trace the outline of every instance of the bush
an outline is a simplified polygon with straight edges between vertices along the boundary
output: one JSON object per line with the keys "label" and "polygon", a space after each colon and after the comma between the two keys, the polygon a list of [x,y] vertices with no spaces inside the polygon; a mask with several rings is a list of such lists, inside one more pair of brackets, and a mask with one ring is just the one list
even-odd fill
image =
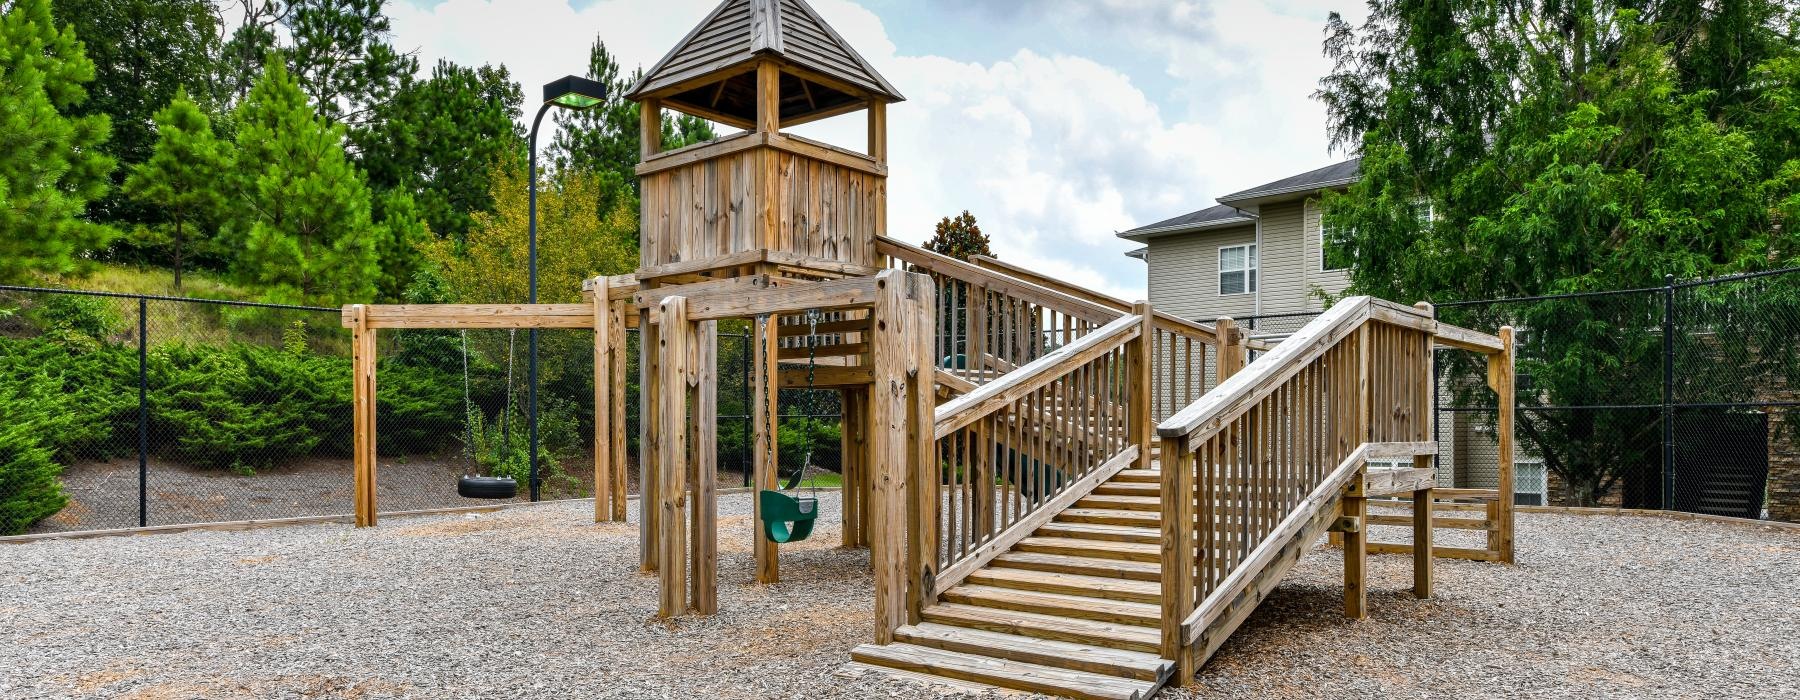
{"label": "bush", "polygon": [[68,397],[57,391],[56,382],[48,376],[41,374],[22,382],[0,382],[0,536],[21,534],[34,523],[59,511],[68,503],[58,480],[61,469],[52,459],[55,450],[42,441],[42,437],[55,434],[56,427],[67,422],[70,414]]}
{"label": "bush", "polygon": [[[387,454],[426,452],[437,450],[463,434],[465,413],[461,376],[428,366],[413,365],[397,360],[382,363],[378,375],[377,387],[378,399],[377,405],[378,449]],[[349,368],[346,362],[342,372],[348,381]],[[350,398],[346,396],[344,406],[348,409]]]}
{"label": "bush", "polygon": [[32,312],[38,324],[49,335],[74,335],[97,341],[103,341],[120,325],[121,319],[109,298],[72,294],[49,294]]}
{"label": "bush", "polygon": [[813,467],[835,472],[841,472],[841,430],[837,422],[812,418],[798,417],[783,420],[778,427],[779,443],[778,458],[784,474],[790,474],[797,470],[803,469],[810,454]]}
{"label": "bush", "polygon": [[[247,471],[310,453],[324,441],[320,430],[331,416],[327,398],[344,398],[323,385],[320,363],[282,351],[238,344],[223,349],[184,345],[160,348],[152,353],[150,370],[155,388],[150,394],[152,418],[157,427],[174,435],[175,455],[197,465]],[[347,368],[339,367],[341,374],[348,375]]]}
{"label": "bush", "polygon": [[119,430],[136,430],[136,357],[131,349],[86,342],[75,347],[45,339],[0,339],[0,389],[15,391],[22,396],[45,400],[56,397],[58,410],[35,426],[34,441],[52,450],[54,458],[65,461],[76,458],[105,458],[126,452],[129,447],[114,439]]}

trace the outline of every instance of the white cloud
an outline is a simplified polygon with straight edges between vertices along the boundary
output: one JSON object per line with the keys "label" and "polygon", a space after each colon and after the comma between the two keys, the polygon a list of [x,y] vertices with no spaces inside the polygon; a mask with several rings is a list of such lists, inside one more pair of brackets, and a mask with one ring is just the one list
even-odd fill
{"label": "white cloud", "polygon": [[[1317,47],[1324,10],[1227,3],[1108,0],[1090,7],[1063,1],[1031,15],[1098,27],[1097,41],[1133,35],[1164,64],[1179,93],[1152,99],[1124,72],[1074,50],[1018,50],[1002,60],[984,64],[910,53],[894,44],[881,17],[850,0],[814,0],[818,12],[909,99],[890,108],[890,233],[909,240],[923,240],[940,217],[971,209],[1003,258],[1133,300],[1143,295],[1143,264],[1121,256],[1131,246],[1112,232],[1206,206],[1216,195],[1324,164],[1323,110],[1307,97],[1325,66]],[[716,4],[711,0],[600,0],[577,11],[561,0],[448,0],[428,8],[404,5],[391,8],[398,47],[418,49],[426,65],[441,57],[468,64],[505,63],[531,96],[542,82],[585,68],[589,46],[598,34],[626,65],[652,65]],[[860,113],[800,127],[801,134],[854,148],[863,147],[864,123]],[[1181,106],[1169,114],[1159,104]]]}

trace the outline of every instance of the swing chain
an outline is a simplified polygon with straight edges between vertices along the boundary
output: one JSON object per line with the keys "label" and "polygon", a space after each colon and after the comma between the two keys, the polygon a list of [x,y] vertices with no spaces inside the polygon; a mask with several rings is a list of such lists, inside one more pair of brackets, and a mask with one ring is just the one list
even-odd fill
{"label": "swing chain", "polygon": [[814,387],[815,381],[817,327],[822,318],[823,313],[816,309],[807,309],[806,320],[808,324],[807,346],[808,352],[808,365],[807,384],[809,389]]}

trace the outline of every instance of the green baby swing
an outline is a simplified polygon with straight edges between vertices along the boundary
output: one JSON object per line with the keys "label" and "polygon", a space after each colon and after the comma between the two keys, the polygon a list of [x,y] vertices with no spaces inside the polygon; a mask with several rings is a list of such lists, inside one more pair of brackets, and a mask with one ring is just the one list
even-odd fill
{"label": "green baby swing", "polygon": [[[811,495],[807,497],[796,497],[778,490],[766,489],[759,492],[762,532],[767,539],[778,544],[802,541],[811,536],[818,513],[817,484],[810,485]],[[807,338],[808,364],[807,388],[812,388],[814,381],[816,331],[821,315],[817,310],[809,310],[806,315],[809,331]],[[799,473],[788,485],[789,492],[797,490],[812,467],[811,453],[808,452]],[[775,468],[775,446],[778,441],[778,432],[768,440],[771,468]],[[775,402],[765,393],[766,415],[778,418]],[[767,327],[769,316],[763,315],[757,319],[767,333],[775,330]]]}

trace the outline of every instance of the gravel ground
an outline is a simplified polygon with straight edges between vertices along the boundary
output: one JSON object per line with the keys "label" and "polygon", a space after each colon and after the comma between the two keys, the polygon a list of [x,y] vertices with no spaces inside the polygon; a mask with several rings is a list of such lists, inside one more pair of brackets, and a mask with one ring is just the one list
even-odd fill
{"label": "gravel ground", "polygon": [[[837,549],[837,499],[823,492],[820,531],[783,557],[784,584],[758,587],[750,577],[749,495],[721,497],[721,614],[666,624],[654,621],[655,579],[636,572],[636,527],[586,522],[592,507],[582,501],[541,505],[484,515],[390,519],[372,531],[327,524],[241,532],[202,532],[0,546],[0,698],[247,698],[528,697],[657,698],[944,697],[953,691],[875,678],[845,679],[834,673],[871,631],[867,552]],[[1800,697],[1800,532],[1662,519],[1521,514],[1518,567],[1441,560],[1435,601],[1412,600],[1408,558],[1378,555],[1370,563],[1371,619],[1352,623],[1341,618],[1340,556],[1334,549],[1313,552],[1203,672],[1198,686],[1167,694],[1176,697],[1338,698],[1361,697]]]}

